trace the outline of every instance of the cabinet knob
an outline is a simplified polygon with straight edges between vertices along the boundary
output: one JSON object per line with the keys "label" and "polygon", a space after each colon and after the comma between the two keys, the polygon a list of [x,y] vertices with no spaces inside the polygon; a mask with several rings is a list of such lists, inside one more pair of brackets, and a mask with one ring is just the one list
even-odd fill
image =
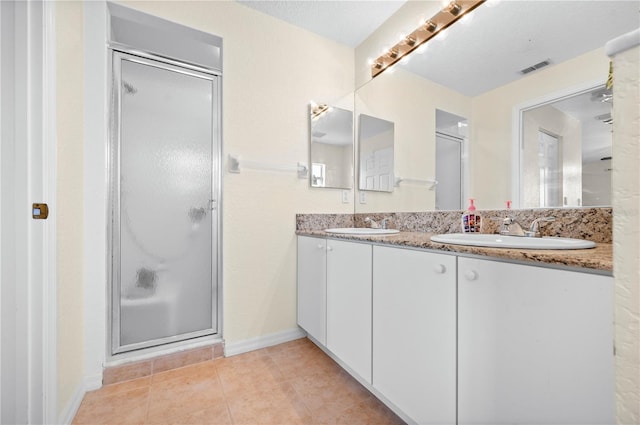
{"label": "cabinet knob", "polygon": [[333,251],[333,247],[329,246],[327,246],[326,250],[327,248],[327,251],[331,252],[329,251]]}
{"label": "cabinet knob", "polygon": [[464,275],[467,280],[472,281],[477,280],[478,276],[478,274],[476,271],[472,270],[467,270]]}
{"label": "cabinet knob", "polygon": [[320,244],[318,244],[317,247],[317,249],[323,249],[324,247],[324,245]]}
{"label": "cabinet knob", "polygon": [[439,264],[434,267],[434,272],[438,274],[443,274],[446,272],[446,268],[445,265],[441,264]]}

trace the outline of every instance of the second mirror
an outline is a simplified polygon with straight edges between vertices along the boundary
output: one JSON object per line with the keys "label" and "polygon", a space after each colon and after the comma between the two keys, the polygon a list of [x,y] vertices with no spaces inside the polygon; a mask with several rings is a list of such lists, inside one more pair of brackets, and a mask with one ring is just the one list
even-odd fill
{"label": "second mirror", "polygon": [[392,192],[394,185],[394,123],[378,118],[364,114],[359,114],[359,137],[358,141],[359,149],[359,189],[364,190],[373,191]]}

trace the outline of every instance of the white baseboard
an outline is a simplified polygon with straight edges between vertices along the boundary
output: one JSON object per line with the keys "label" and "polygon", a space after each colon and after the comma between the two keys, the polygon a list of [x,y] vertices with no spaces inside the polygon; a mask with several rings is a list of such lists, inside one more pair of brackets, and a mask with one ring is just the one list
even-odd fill
{"label": "white baseboard", "polygon": [[74,418],[77,413],[83,399],[86,393],[86,390],[83,384],[81,384],[77,388],[68,404],[61,413],[58,419],[58,424],[62,425],[66,425],[71,424]]}
{"label": "white baseboard", "polygon": [[89,376],[85,376],[84,381],[84,388],[85,392],[90,391],[96,390],[101,388],[103,384],[102,383],[103,377],[102,373],[101,373]]}
{"label": "white baseboard", "polygon": [[225,356],[227,357],[244,353],[290,341],[302,338],[306,336],[306,334],[301,328],[295,328],[250,339],[232,342],[226,341],[225,344]]}
{"label": "white baseboard", "polygon": [[74,418],[77,413],[83,399],[87,392],[90,391],[96,390],[102,387],[102,374],[98,374],[91,376],[85,376],[82,384],[78,386],[73,396],[65,408],[61,413],[58,419],[58,424],[64,425],[71,424]]}

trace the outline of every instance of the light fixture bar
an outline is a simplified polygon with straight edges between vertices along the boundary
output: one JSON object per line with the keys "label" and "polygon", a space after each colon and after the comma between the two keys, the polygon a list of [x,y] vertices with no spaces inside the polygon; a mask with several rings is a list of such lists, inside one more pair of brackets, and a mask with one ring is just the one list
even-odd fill
{"label": "light fixture bar", "polygon": [[401,41],[375,60],[371,66],[372,78],[380,74],[407,55],[467,14],[487,0],[453,0],[434,16],[426,21],[418,28],[408,35]]}

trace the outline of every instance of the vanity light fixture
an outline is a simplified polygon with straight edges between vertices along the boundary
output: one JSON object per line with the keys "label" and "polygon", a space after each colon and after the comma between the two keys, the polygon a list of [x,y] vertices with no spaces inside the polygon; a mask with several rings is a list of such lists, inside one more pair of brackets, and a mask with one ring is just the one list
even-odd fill
{"label": "vanity light fixture", "polygon": [[371,63],[371,73],[373,78],[388,69],[397,62],[435,36],[487,0],[453,0],[439,12],[431,18],[427,20],[418,28],[404,38],[398,43]]}

